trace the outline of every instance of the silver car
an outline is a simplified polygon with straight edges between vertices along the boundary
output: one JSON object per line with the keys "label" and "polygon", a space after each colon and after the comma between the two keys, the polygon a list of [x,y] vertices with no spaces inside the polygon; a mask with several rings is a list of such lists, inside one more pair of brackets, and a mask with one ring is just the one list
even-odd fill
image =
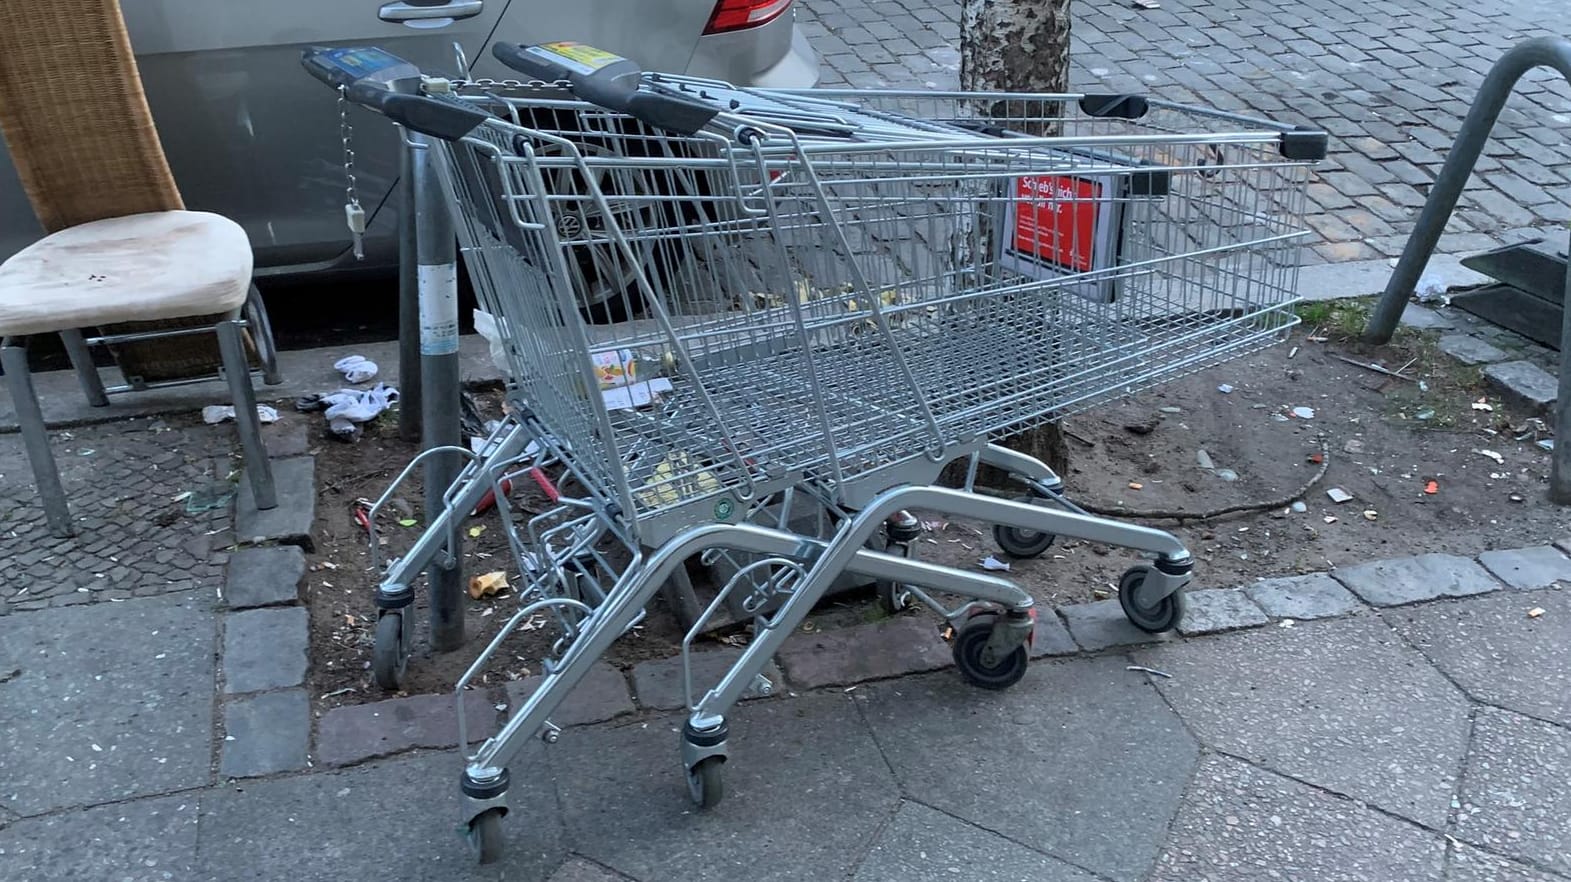
{"label": "silver car", "polygon": [[[398,145],[387,120],[357,108],[350,109],[359,200],[369,213],[364,262],[354,261],[344,220],[345,174],[340,112],[331,92],[300,68],[300,51],[307,46],[373,44],[413,61],[429,72],[455,75],[463,58],[472,77],[517,77],[493,59],[488,47],[496,39],[525,44],[573,39],[630,57],[645,68],[771,86],[810,86],[817,80],[818,59],[794,21],[793,0],[272,0],[261,4],[236,0],[121,0],[150,104],[169,160],[188,207],[223,214],[242,224],[251,238],[259,275],[292,275],[351,267],[376,268],[395,264],[398,205],[390,198],[398,175]],[[0,261],[42,235],[4,148],[0,144]]]}

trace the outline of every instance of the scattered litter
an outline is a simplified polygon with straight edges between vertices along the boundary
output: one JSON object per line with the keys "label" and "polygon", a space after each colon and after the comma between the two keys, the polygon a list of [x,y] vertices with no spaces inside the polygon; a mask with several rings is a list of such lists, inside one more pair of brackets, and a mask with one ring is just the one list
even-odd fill
{"label": "scattered litter", "polygon": [[470,579],[468,593],[474,599],[494,595],[508,587],[506,572],[501,571],[496,571],[477,575]]}
{"label": "scattered litter", "polygon": [[1420,379],[1417,384],[1420,392],[1429,392],[1429,387],[1426,381]]}
{"label": "scattered litter", "polygon": [[[1415,379],[1399,371],[1395,371],[1373,362],[1363,362],[1333,353],[1333,357],[1345,363],[1378,373],[1412,382]],[[1420,387],[1427,391],[1427,386],[1420,381]]]}
{"label": "scattered litter", "polygon": [[485,532],[486,528],[484,525],[476,525],[469,528],[468,532],[469,538],[477,538]]}
{"label": "scattered litter", "polygon": [[1438,481],[1432,479],[1425,481],[1424,492],[1427,495],[1434,495],[1438,493],[1439,489]]}
{"label": "scattered litter", "polygon": [[1359,439],[1349,439],[1343,446],[1344,452],[1351,454],[1362,454],[1365,450],[1365,442]]}
{"label": "scattered litter", "polygon": [[1138,9],[1147,11],[1161,9],[1159,0],[1131,0],[1132,7]]}
{"label": "scattered litter", "polygon": [[212,482],[196,489],[185,496],[185,510],[187,514],[199,514],[227,507],[236,495],[236,486],[226,480]]}
{"label": "scattered litter", "polygon": [[1323,518],[1324,523],[1329,524],[1335,523],[1339,520],[1337,517],[1328,515]]}
{"label": "scattered litter", "polygon": [[1427,421],[1433,419],[1436,414],[1435,408],[1424,408],[1415,413],[1415,419],[1422,421]]}
{"label": "scattered litter", "polygon": [[1514,503],[1521,503],[1525,502],[1525,497],[1520,494],[1513,493],[1507,498]]}
{"label": "scattered litter", "polygon": [[1219,393],[1228,394],[1234,391],[1234,386],[1227,384],[1221,384],[1217,387]]}
{"label": "scattered litter", "polygon": [[979,564],[983,569],[990,571],[1010,571],[1011,565],[1007,562],[998,560],[995,556],[990,555],[979,562]]}
{"label": "scattered litter", "polygon": [[1376,521],[1378,518],[1378,511],[1371,509],[1367,509],[1362,512],[1365,519],[1369,521]]}
{"label": "scattered litter", "polygon": [[[228,405],[211,405],[203,408],[202,413],[204,423],[211,425],[217,424],[234,419],[236,414],[234,406]],[[258,420],[264,424],[276,423],[279,418],[278,411],[273,407],[258,404],[257,409]]]}
{"label": "scattered litter", "polygon": [[943,529],[947,526],[947,522],[942,520],[926,520],[921,522],[921,528],[926,532],[936,532]]}
{"label": "scattered litter", "polygon": [[1324,453],[1316,453],[1311,455],[1306,459],[1309,463],[1318,465],[1324,462]]}
{"label": "scattered litter", "polygon": [[1439,303],[1443,305],[1449,305],[1450,300],[1447,294],[1448,287],[1439,277],[1422,277],[1415,287],[1416,300],[1421,303]]}
{"label": "scattered litter", "polygon": [[1275,413],[1271,415],[1273,421],[1284,422],[1288,422],[1290,418],[1286,415],[1281,413]]}
{"label": "scattered litter", "polygon": [[1127,486],[1132,490],[1138,491],[1143,489],[1143,485],[1139,482],[1130,481]]}
{"label": "scattered litter", "polygon": [[1314,410],[1309,407],[1300,406],[1292,408],[1291,412],[1292,416],[1301,419],[1313,419],[1315,415]]}
{"label": "scattered litter", "polygon": [[1527,612],[1527,616],[1530,618],[1538,618],[1544,615],[1546,611],[1540,607],[1534,607]]}
{"label": "scattered litter", "polygon": [[1173,406],[1159,408],[1160,412],[1167,414],[1177,414],[1182,413],[1182,408]]}
{"label": "scattered litter", "polygon": [[1299,350],[1299,346],[1293,346],[1286,357],[1290,359],[1295,357]]}
{"label": "scattered litter", "polygon": [[1473,452],[1486,457],[1494,461],[1498,464],[1503,464],[1503,456],[1497,452],[1487,449],[1474,449]]}
{"label": "scattered litter", "polygon": [[1493,406],[1488,403],[1486,398],[1480,398],[1480,399],[1472,403],[1471,408],[1476,411],[1491,412],[1494,410]]}
{"label": "scattered litter", "polygon": [[652,403],[659,393],[672,391],[674,387],[669,379],[663,378],[649,380],[602,390],[602,395],[605,407],[609,410],[628,410],[644,407]]}
{"label": "scattered litter", "polygon": [[1555,439],[1542,439],[1535,442],[1536,446],[1547,451],[1553,451],[1555,444]]}
{"label": "scattered litter", "polygon": [[1286,628],[1293,628],[1296,624],[1296,620],[1289,618],[1284,618],[1279,623],[1279,627]]}
{"label": "scattered litter", "polygon": [[1327,490],[1327,496],[1335,503],[1341,504],[1350,501],[1355,497],[1340,487],[1335,487]]}
{"label": "scattered litter", "polygon": [[403,518],[397,522],[400,526],[408,528],[417,526],[419,522],[413,518]]}
{"label": "scattered litter", "polygon": [[1196,457],[1199,467],[1206,470],[1210,470],[1214,469],[1214,463],[1206,450],[1202,448],[1197,451]]}
{"label": "scattered litter", "polygon": [[346,694],[352,693],[357,690],[353,687],[345,687],[323,694],[320,698],[324,699],[331,698]]}
{"label": "scattered litter", "polygon": [[1093,588],[1092,591],[1093,599],[1100,600],[1107,599],[1112,595],[1108,588]]}
{"label": "scattered litter", "polygon": [[1127,671],[1133,671],[1145,673],[1167,679],[1172,679],[1174,676],[1169,673],[1141,665],[1129,665],[1125,667]]}
{"label": "scattered litter", "polygon": [[1290,510],[1294,513],[1302,514],[1307,512],[1307,504],[1301,500],[1295,500],[1290,506]]}
{"label": "scattered litter", "polygon": [[336,370],[344,374],[346,381],[352,384],[357,384],[365,382],[375,377],[378,372],[378,365],[360,355],[350,355],[335,362],[333,366]]}
{"label": "scattered litter", "polygon": [[1228,469],[1217,469],[1214,473],[1218,478],[1226,482],[1233,482],[1238,480],[1239,476],[1234,470]]}

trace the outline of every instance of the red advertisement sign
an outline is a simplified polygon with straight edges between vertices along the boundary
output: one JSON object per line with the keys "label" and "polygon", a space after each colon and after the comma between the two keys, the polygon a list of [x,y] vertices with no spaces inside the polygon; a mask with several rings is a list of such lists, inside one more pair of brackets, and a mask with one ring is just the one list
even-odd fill
{"label": "red advertisement sign", "polygon": [[1016,252],[1063,267],[1073,272],[1088,272],[1096,267],[1097,224],[1102,203],[1103,185],[1099,180],[1066,175],[1038,175],[1016,178],[1013,247]]}

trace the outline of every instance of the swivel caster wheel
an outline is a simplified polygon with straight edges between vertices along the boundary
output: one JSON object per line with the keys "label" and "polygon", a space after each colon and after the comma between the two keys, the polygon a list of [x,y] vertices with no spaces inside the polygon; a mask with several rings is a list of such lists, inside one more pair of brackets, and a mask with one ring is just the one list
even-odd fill
{"label": "swivel caster wheel", "polygon": [[1155,601],[1142,596],[1142,589],[1149,574],[1146,567],[1134,567],[1124,573],[1119,582],[1119,600],[1121,608],[1130,622],[1142,630],[1151,633],[1161,633],[1173,630],[1183,618],[1185,607],[1183,591],[1179,590]]}
{"label": "swivel caster wheel", "polygon": [[375,629],[371,665],[374,683],[384,690],[395,691],[401,688],[407,665],[407,657],[404,653],[402,643],[402,613],[389,611],[379,616]]}
{"label": "swivel caster wheel", "polygon": [[719,803],[723,798],[724,793],[722,772],[724,763],[723,757],[711,756],[700,761],[686,773],[690,796],[695,804],[701,809],[711,808]]}
{"label": "swivel caster wheel", "polygon": [[494,863],[501,859],[505,851],[505,840],[502,829],[501,820],[506,811],[498,808],[492,808],[483,812],[470,821],[465,835],[478,862],[483,865]]}
{"label": "swivel caster wheel", "polygon": [[[916,556],[916,542],[922,531],[921,521],[910,512],[902,511],[891,516],[885,523],[883,552],[913,560]],[[887,613],[894,614],[902,612],[912,607],[914,598],[908,586],[888,580],[877,580],[874,587],[881,606]]]}
{"label": "swivel caster wheel", "polygon": [[998,617],[991,615],[976,615],[969,620],[953,635],[952,650],[953,658],[962,677],[971,684],[988,690],[1003,690],[1018,683],[1026,673],[1029,661],[1028,647],[1023,643],[1001,657],[987,646]]}
{"label": "swivel caster wheel", "polygon": [[[994,527],[994,540],[1001,550],[1012,557],[1019,559],[1028,559],[1040,556],[1052,545],[1056,538],[1054,534],[1029,530],[999,524]],[[1024,496],[1015,501],[1027,504],[1038,504],[1043,500],[1034,496]]]}

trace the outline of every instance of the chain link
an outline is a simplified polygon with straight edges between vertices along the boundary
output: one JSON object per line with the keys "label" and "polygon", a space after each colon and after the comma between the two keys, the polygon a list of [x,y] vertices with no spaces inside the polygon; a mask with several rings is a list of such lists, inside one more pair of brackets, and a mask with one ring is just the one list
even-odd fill
{"label": "chain link", "polygon": [[345,87],[340,86],[338,90],[338,107],[340,118],[340,131],[343,150],[343,161],[346,179],[346,196],[347,204],[356,208],[360,207],[357,195],[357,182],[354,169],[353,128],[349,115],[349,104]]}

